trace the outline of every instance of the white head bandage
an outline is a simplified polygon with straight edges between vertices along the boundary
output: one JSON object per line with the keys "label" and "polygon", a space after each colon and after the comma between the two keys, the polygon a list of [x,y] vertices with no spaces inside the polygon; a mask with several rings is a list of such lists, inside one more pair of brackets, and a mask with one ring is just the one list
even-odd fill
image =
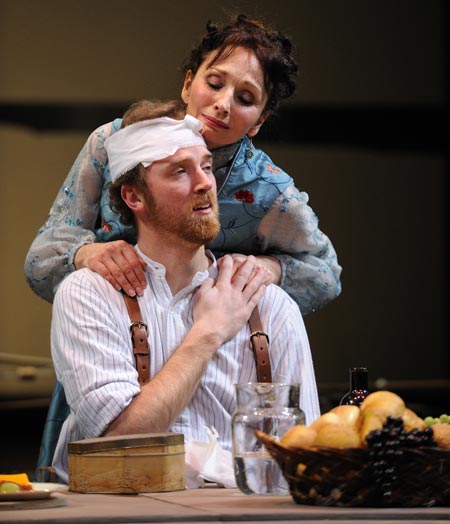
{"label": "white head bandage", "polygon": [[183,121],[165,117],[142,121],[132,124],[120,130],[105,140],[105,146],[108,156],[111,178],[113,182],[118,178],[141,163],[144,167],[148,167],[152,162],[171,156],[180,148],[201,145],[206,145],[201,133],[203,126],[201,122],[190,115],[186,115]]}

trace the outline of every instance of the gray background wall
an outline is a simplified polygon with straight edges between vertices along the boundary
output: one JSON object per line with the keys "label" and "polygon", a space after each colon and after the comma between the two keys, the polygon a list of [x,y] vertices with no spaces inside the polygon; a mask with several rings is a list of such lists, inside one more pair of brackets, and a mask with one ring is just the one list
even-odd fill
{"label": "gray background wall", "polygon": [[[372,379],[384,377],[390,380],[441,380],[450,378],[447,350],[446,193],[446,158],[438,125],[445,115],[446,49],[445,2],[437,0],[283,0],[233,1],[199,0],[162,2],[151,0],[62,2],[58,0],[0,0],[0,163],[0,222],[2,245],[0,264],[0,352],[48,357],[51,307],[29,290],[22,274],[25,255],[78,151],[93,128],[77,121],[76,106],[87,110],[110,106],[124,106],[138,98],[177,98],[182,80],[178,67],[194,40],[202,33],[207,20],[220,18],[225,10],[242,11],[262,17],[295,39],[300,64],[299,91],[284,107],[283,115],[296,114],[291,141],[254,140],[294,177],[299,188],[308,192],[322,229],[333,239],[342,267],[342,296],[321,311],[306,318],[319,383],[326,384],[347,380],[347,368],[352,365],[368,365]],[[27,114],[36,114],[37,106],[55,115],[55,104],[75,109],[73,117],[53,128],[39,129]],[[411,125],[401,121],[402,109]],[[412,132],[413,141],[401,135]]]}

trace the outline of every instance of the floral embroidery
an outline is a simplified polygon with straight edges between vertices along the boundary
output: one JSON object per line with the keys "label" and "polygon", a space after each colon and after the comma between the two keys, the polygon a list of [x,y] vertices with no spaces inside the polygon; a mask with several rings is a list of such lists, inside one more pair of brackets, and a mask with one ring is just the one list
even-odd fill
{"label": "floral embroidery", "polygon": [[281,171],[273,167],[272,165],[268,164],[266,165],[266,169],[270,172],[274,174],[280,174],[281,172]]}
{"label": "floral embroidery", "polygon": [[236,200],[240,200],[246,203],[250,204],[254,203],[254,197],[253,193],[249,190],[240,190],[235,193],[235,196]]}
{"label": "floral embroidery", "polygon": [[101,226],[102,230],[109,232],[113,231],[111,225],[106,222],[104,221],[106,220],[102,220],[102,224]]}

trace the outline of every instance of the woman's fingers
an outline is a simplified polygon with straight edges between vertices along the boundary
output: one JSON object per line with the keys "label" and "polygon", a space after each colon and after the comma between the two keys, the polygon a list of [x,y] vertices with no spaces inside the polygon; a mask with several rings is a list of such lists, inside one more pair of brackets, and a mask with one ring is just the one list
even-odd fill
{"label": "woman's fingers", "polygon": [[146,278],[142,266],[142,261],[134,249],[128,243],[126,246],[114,253],[112,257],[106,259],[106,264],[113,277],[121,288],[130,296],[138,295],[142,295],[144,289],[146,285]]}
{"label": "woman's fingers", "polygon": [[[255,267],[260,267],[266,270],[264,274],[266,277],[265,284],[268,285],[272,283],[279,284],[281,277],[281,267],[279,262],[276,258],[269,256],[252,256],[255,262]],[[240,269],[250,257],[249,256],[237,253],[233,253],[226,256],[233,258],[232,259],[233,263],[233,279],[238,273]],[[218,267],[220,269],[225,257],[223,257],[218,259]]]}
{"label": "woman's fingers", "polygon": [[120,240],[106,243],[94,243],[83,246],[77,251],[75,262],[77,268],[83,267],[87,267],[101,275],[106,280],[118,290],[123,289],[129,296],[141,295],[147,283],[144,271],[146,264],[137,254],[135,250],[131,245],[124,241]]}

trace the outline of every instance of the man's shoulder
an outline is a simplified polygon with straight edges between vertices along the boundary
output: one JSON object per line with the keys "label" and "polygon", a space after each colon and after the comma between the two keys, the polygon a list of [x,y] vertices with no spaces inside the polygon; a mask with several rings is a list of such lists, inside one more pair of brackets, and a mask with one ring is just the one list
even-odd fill
{"label": "man's shoulder", "polygon": [[87,268],[82,268],[71,273],[66,276],[59,286],[56,293],[55,298],[59,295],[73,295],[80,292],[91,293],[95,292],[99,297],[103,296],[105,300],[118,293],[106,280],[97,273]]}
{"label": "man's shoulder", "polygon": [[287,315],[290,311],[294,310],[295,314],[298,310],[299,315],[300,313],[299,308],[295,301],[289,296],[287,292],[277,285],[273,284],[269,284],[266,288],[264,295],[260,303],[260,309],[265,308],[271,310],[279,310],[281,314]]}

